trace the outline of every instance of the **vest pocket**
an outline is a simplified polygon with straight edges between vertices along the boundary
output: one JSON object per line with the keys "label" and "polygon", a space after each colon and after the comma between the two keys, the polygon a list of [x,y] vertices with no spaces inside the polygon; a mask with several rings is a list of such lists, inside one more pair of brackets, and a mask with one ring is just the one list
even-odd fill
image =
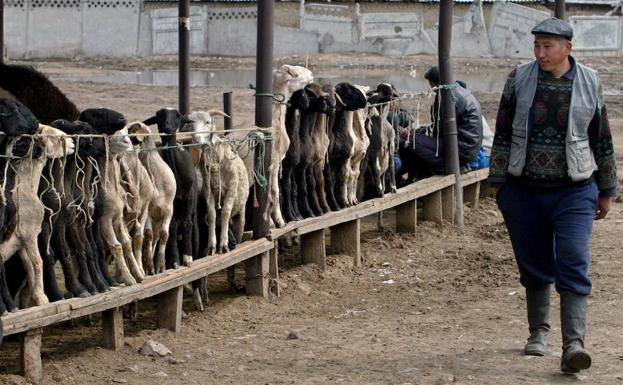
{"label": "vest pocket", "polygon": [[592,167],[593,163],[592,154],[588,138],[583,140],[577,141],[570,144],[571,154],[575,156],[574,164],[576,162],[578,171],[581,172],[589,171]]}

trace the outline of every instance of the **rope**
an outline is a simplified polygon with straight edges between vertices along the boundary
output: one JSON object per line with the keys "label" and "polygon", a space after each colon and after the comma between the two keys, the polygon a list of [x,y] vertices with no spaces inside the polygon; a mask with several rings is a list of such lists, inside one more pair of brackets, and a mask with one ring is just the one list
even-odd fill
{"label": "rope", "polygon": [[266,141],[272,140],[272,135],[268,132],[258,131],[253,132],[248,135],[249,140],[253,140],[256,144],[255,147],[258,152],[257,161],[254,167],[254,176],[257,183],[264,189],[267,187],[268,183],[265,173],[264,157],[266,149]]}
{"label": "rope", "polygon": [[266,96],[271,97],[274,103],[276,104],[280,104],[287,105],[286,97],[287,96],[281,93],[261,93],[257,92],[257,88],[253,84],[249,84],[248,86],[250,90],[251,89],[256,91],[254,95],[255,96]]}

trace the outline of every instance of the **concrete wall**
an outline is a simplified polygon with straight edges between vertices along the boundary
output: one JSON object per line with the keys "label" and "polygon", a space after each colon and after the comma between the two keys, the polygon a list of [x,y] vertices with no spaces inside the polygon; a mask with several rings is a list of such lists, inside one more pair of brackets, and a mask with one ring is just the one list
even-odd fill
{"label": "concrete wall", "polygon": [[5,2],[5,39],[9,56],[15,58],[58,57],[73,57],[77,55],[123,57],[137,55],[140,0],[10,0]]}
{"label": "concrete wall", "polygon": [[492,11],[489,33],[489,38],[493,55],[497,57],[532,57],[533,37],[531,34],[531,30],[537,23],[550,17],[550,13],[540,11],[527,7],[512,3],[500,2],[496,2]]}
{"label": "concrete wall", "polygon": [[575,54],[581,56],[620,56],[623,51],[623,18],[618,16],[576,16],[569,18],[574,30],[573,49]]}
{"label": "concrete wall", "polygon": [[[175,54],[178,50],[178,22],[177,7],[152,7],[144,10],[142,0],[5,0],[5,43],[10,58],[95,56],[124,57]],[[300,15],[300,28],[276,26],[274,42],[276,56],[323,52],[368,52],[389,55],[406,55],[423,53],[436,54],[438,31],[434,28],[425,29],[423,14],[414,12],[360,12],[360,5],[355,3],[355,13],[348,5],[304,4]],[[496,2],[492,10],[488,34],[480,3],[473,4],[465,15],[454,17],[452,55],[466,57],[532,57],[532,36],[529,31],[536,23],[550,16],[550,13],[513,3]],[[204,4],[191,7],[191,53],[198,54],[241,56],[254,56],[256,48],[257,14],[256,6],[229,6]],[[619,56],[623,54],[623,16],[574,16],[569,19],[575,29],[574,48],[577,55]]]}

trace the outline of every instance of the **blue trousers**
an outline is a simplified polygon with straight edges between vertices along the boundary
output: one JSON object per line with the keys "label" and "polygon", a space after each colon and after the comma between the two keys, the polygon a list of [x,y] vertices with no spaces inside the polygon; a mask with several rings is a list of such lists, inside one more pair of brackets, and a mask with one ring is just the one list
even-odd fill
{"label": "blue trousers", "polygon": [[588,273],[590,259],[589,244],[597,201],[598,193],[595,183],[552,191],[540,191],[526,188],[516,184],[507,183],[501,187],[496,198],[507,227],[519,270],[521,284],[527,288],[538,288],[554,282],[557,292],[570,291],[580,295],[588,295],[591,291],[591,283]]}

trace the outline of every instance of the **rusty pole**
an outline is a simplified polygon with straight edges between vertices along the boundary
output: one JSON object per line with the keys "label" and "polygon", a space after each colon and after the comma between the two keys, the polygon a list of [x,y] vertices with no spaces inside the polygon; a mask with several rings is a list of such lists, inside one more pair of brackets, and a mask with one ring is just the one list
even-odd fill
{"label": "rusty pole", "polygon": [[[461,183],[458,150],[458,133],[457,129],[455,107],[451,88],[443,88],[440,90],[441,106],[441,127],[443,132],[445,156],[446,173],[449,175],[455,174],[455,185],[454,185],[456,205],[455,218],[455,224],[461,228],[463,225],[463,192]],[[438,57],[440,73],[440,81],[441,85],[446,85],[450,87],[455,84],[453,77],[450,54],[451,48],[453,9],[454,4],[452,0],[440,0]]]}
{"label": "rusty pole", "polygon": [[189,113],[189,83],[190,35],[190,16],[189,18],[190,9],[189,0],[179,0],[179,27],[178,31],[179,45],[179,110],[181,114],[186,115]]}
{"label": "rusty pole", "polygon": [[559,19],[565,19],[566,5],[566,4],[565,0],[556,0],[555,3],[555,17]]}
{"label": "rusty pole", "polygon": [[[272,108],[273,102],[272,93],[273,81],[272,77],[273,43],[274,0],[258,0],[256,78],[255,125],[260,128],[272,128]],[[263,165],[262,173],[266,176],[266,185],[262,186],[255,180],[255,192],[257,201],[253,209],[253,238],[258,239],[267,235],[269,231],[269,210],[268,193],[270,176],[269,171],[272,141],[266,141],[264,154],[257,150],[261,147],[256,147],[254,155],[254,165]]]}
{"label": "rusty pole", "polygon": [[224,129],[227,130],[231,130],[233,126],[232,105],[232,96],[233,92],[232,91],[228,91],[228,92],[223,93],[223,112],[225,112],[228,116],[224,117]]}

